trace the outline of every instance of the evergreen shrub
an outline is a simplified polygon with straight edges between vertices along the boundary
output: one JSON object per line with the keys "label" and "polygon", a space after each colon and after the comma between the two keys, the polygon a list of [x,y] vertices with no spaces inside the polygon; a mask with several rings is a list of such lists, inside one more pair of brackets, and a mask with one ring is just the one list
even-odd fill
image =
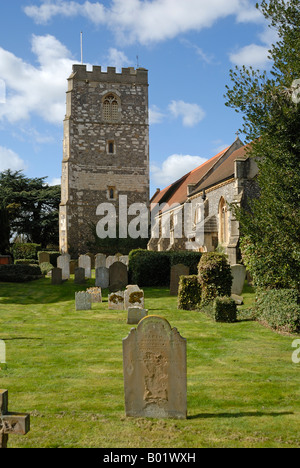
{"label": "evergreen shrub", "polygon": [[181,276],[179,281],[178,302],[178,309],[187,310],[195,310],[199,305],[201,301],[201,287],[198,281],[198,275],[191,275],[189,276]]}
{"label": "evergreen shrub", "polygon": [[227,296],[231,295],[232,282],[233,280],[230,266],[225,255],[217,252],[203,253],[198,266],[198,277],[202,292],[202,305],[206,304],[218,297]]}
{"label": "evergreen shrub", "polygon": [[38,279],[42,277],[41,268],[37,265],[0,265],[0,282],[12,282],[19,283],[26,282]]}

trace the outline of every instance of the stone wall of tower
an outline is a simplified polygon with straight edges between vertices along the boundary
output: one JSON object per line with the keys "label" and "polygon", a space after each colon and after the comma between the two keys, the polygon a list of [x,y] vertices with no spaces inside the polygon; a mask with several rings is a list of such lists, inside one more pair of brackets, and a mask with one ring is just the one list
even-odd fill
{"label": "stone wall of tower", "polygon": [[[67,95],[67,109],[64,125],[63,160],[62,167],[62,190],[60,212],[60,248],[62,252],[68,252],[74,255],[88,251],[87,243],[91,236],[90,224],[96,225],[100,218],[96,216],[97,206],[102,203],[113,203],[118,213],[118,200],[120,195],[128,195],[128,205],[136,202],[149,204],[149,133],[148,110],[148,70],[130,68],[122,69],[122,73],[116,73],[115,68],[108,67],[107,72],[103,72],[100,67],[93,67],[93,71],[87,71],[84,65],[74,65],[72,74],[68,80],[69,84]],[[104,115],[104,101],[108,95],[114,95],[118,103],[118,117],[111,120]],[[114,188],[115,197],[110,199],[110,188]],[[109,143],[113,143],[113,154],[109,147]]]}

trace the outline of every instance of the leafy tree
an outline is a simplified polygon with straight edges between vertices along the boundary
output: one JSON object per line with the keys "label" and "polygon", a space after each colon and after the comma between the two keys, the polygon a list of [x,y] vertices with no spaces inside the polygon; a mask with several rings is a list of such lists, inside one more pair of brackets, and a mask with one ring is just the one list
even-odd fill
{"label": "leafy tree", "polygon": [[278,32],[278,42],[270,47],[269,56],[271,67],[269,72],[244,67],[230,71],[231,80],[233,84],[231,88],[227,87],[227,105],[243,113],[244,125],[242,130],[245,134],[248,142],[254,141],[250,147],[249,155],[255,158],[259,168],[258,183],[260,191],[260,198],[252,201],[246,211],[242,209],[236,212],[241,224],[242,240],[241,244],[244,262],[250,271],[257,286],[277,288],[300,288],[300,117],[300,62],[299,58],[300,44],[300,0],[263,0],[259,8],[269,22],[269,26]]}
{"label": "leafy tree", "polygon": [[49,187],[45,182],[45,178],[28,178],[20,171],[13,172],[8,170],[0,174],[0,222],[1,251],[7,251],[9,246],[9,241],[12,236],[25,236],[29,242],[40,244],[44,247],[50,243],[58,244],[58,211],[60,200],[60,186]]}

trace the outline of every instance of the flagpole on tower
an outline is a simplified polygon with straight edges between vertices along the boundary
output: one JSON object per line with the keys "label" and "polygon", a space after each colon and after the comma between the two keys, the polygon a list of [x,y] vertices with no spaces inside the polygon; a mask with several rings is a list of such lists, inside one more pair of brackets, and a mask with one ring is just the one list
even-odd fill
{"label": "flagpole on tower", "polygon": [[80,33],[80,37],[81,53],[81,64],[83,64],[83,32]]}

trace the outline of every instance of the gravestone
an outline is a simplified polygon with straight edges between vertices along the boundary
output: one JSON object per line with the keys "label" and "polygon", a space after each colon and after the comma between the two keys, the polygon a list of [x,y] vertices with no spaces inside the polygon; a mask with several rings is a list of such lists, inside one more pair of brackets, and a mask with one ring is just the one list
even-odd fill
{"label": "gravestone", "polygon": [[119,292],[115,292],[109,295],[108,300],[108,306],[109,310],[124,310],[124,292],[122,291],[117,291]]}
{"label": "gravestone", "polygon": [[46,263],[50,263],[50,254],[47,252],[42,252],[42,251],[38,253],[38,258],[39,264]]}
{"label": "gravestone", "polygon": [[178,294],[180,276],[188,276],[189,274],[189,267],[186,266],[182,264],[178,264],[171,267],[170,284],[170,295],[175,296],[179,295]]}
{"label": "gravestone", "polygon": [[86,255],[81,255],[79,258],[78,263],[79,267],[85,269],[85,277],[87,278],[91,278],[91,260],[90,256]]}
{"label": "gravestone", "polygon": [[124,305],[126,311],[130,307],[137,307],[144,308],[144,292],[136,285],[128,285],[126,288],[124,295]]}
{"label": "gravestone", "polygon": [[246,278],[246,270],[245,266],[237,264],[231,266],[231,271],[233,279],[232,287],[231,290],[231,294],[238,295],[236,296],[241,296]]}
{"label": "gravestone", "polygon": [[75,271],[74,283],[77,284],[84,284],[85,282],[85,269],[83,268],[76,268]]}
{"label": "gravestone", "polygon": [[85,291],[89,294],[90,294],[91,298],[92,304],[95,303],[102,303],[102,292],[101,288],[95,287],[94,288],[90,288]]}
{"label": "gravestone", "polygon": [[89,310],[91,310],[92,306],[92,301],[91,296],[89,293],[85,292],[77,292],[79,293],[75,293],[75,305],[76,311]]}
{"label": "gravestone", "polygon": [[103,289],[105,289],[109,287],[109,269],[105,267],[98,267],[100,268],[96,268],[96,276],[95,285],[96,287],[100,287]]}
{"label": "gravestone", "polygon": [[128,267],[129,263],[129,256],[121,256],[120,258],[119,256],[119,261],[123,263]]}
{"label": "gravestone", "polygon": [[139,322],[137,328],[132,328],[127,338],[123,339],[123,363],[126,416],[133,417],[168,418],[183,419],[187,418],[187,368],[186,341],[179,333],[176,328],[171,329],[169,322],[163,318],[156,316],[147,316]]}
{"label": "gravestone", "polygon": [[23,413],[14,413],[8,411],[8,390],[0,390],[0,448],[7,448],[8,438],[9,434],[14,434],[25,435],[29,432],[30,428],[30,415]]}
{"label": "gravestone", "polygon": [[75,269],[78,268],[78,260],[71,260],[70,263],[70,274],[73,275],[75,274]]}
{"label": "gravestone", "polygon": [[106,267],[109,268],[110,268],[111,265],[118,261],[118,257],[114,256],[108,256],[106,259]]}
{"label": "gravestone", "polygon": [[109,271],[109,282],[110,286],[109,286],[111,291],[115,291],[120,290],[124,288],[128,285],[128,273],[126,265],[125,265],[121,262],[115,262],[110,266]]}
{"label": "gravestone", "polygon": [[95,269],[103,267],[106,267],[106,256],[103,254],[97,254],[95,257]]}
{"label": "gravestone", "polygon": [[57,267],[62,269],[62,279],[65,280],[71,279],[70,278],[70,256],[69,254],[65,254],[57,258]]}
{"label": "gravestone", "polygon": [[140,321],[141,320],[148,315],[148,310],[138,307],[129,307],[128,309],[127,324],[131,324],[134,325],[139,323]]}
{"label": "gravestone", "polygon": [[60,268],[53,268],[51,271],[51,279],[52,285],[61,285],[63,281],[62,278],[62,269]]}

